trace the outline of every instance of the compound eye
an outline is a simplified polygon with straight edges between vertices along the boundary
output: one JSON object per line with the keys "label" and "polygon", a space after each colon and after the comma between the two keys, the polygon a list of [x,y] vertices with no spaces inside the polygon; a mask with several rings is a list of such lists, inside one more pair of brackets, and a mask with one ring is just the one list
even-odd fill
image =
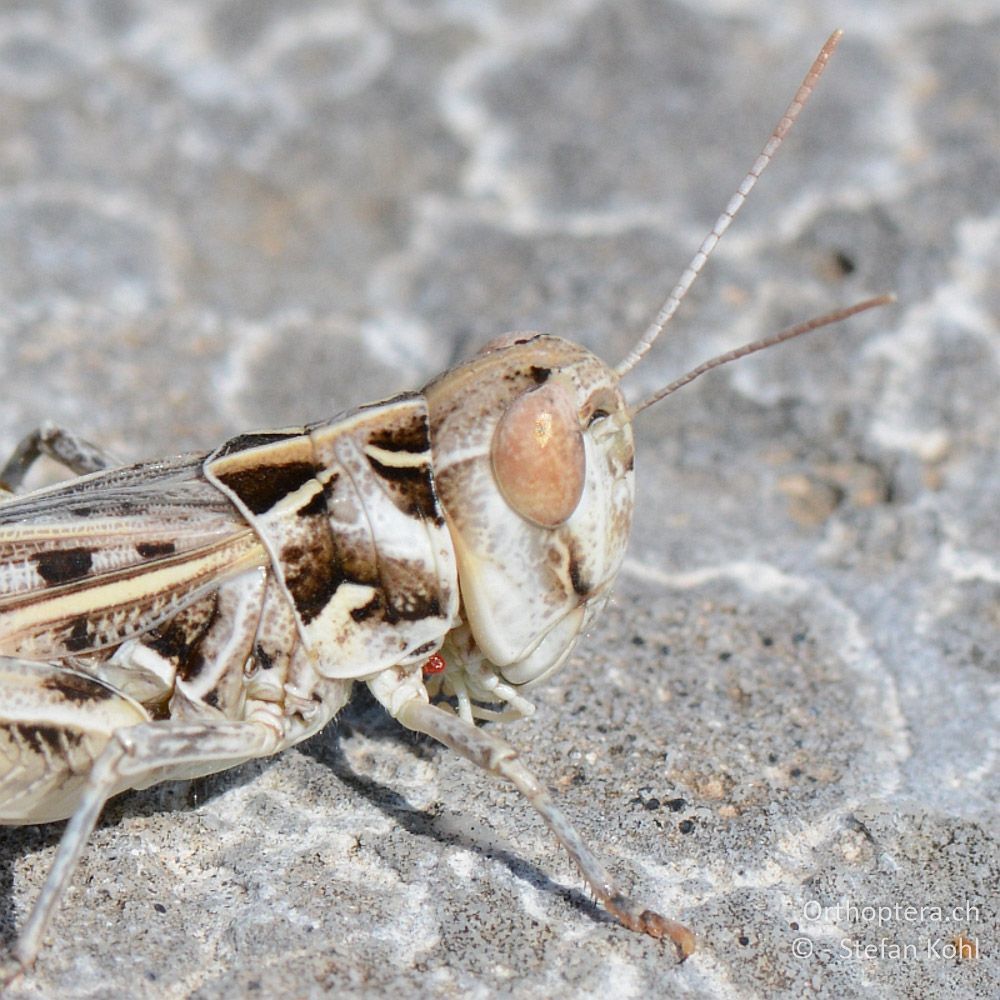
{"label": "compound eye", "polygon": [[494,474],[503,496],[515,512],[530,522],[545,528],[556,528],[570,518],[579,503],[585,484],[586,463],[583,436],[573,400],[567,390],[556,384],[547,384],[521,396],[510,405],[499,421],[492,442],[492,459]]}

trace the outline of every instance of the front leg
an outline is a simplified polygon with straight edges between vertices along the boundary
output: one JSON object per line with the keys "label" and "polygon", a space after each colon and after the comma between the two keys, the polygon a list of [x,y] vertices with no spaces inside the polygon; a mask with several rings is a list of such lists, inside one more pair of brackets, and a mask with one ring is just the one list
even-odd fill
{"label": "front leg", "polygon": [[584,842],[578,832],[553,801],[550,794],[519,759],[516,751],[507,743],[451,712],[428,703],[418,676],[398,678],[393,671],[385,671],[368,682],[373,694],[406,728],[429,735],[491,774],[513,784],[537,811],[576,864],[595,896],[616,919],[630,930],[641,932],[658,939],[669,938],[676,948],[679,961],[686,959],[695,949],[694,935],[688,928],[651,910],[643,909],[616,886],[610,875]]}

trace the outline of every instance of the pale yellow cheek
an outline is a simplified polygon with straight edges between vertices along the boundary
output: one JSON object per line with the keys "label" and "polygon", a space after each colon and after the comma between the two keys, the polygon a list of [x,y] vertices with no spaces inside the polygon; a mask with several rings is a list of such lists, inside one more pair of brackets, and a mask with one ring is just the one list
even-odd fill
{"label": "pale yellow cheek", "polygon": [[565,522],[577,507],[584,489],[586,464],[583,438],[574,404],[567,391],[557,385],[546,385],[527,393],[512,403],[498,423],[492,445],[492,461],[495,478],[504,497],[513,510],[525,519],[543,527],[554,528]]}

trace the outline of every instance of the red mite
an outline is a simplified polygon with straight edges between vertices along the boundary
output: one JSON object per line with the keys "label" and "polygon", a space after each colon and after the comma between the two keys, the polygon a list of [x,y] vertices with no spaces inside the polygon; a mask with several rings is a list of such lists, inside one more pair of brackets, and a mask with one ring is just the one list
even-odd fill
{"label": "red mite", "polygon": [[429,657],[422,667],[423,675],[428,676],[438,674],[443,672],[446,668],[446,661],[438,652]]}

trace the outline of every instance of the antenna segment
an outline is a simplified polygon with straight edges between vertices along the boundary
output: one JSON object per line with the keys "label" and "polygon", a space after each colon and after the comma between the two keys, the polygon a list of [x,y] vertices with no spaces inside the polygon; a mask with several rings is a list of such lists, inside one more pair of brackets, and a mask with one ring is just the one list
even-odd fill
{"label": "antenna segment", "polygon": [[809,320],[762,339],[754,341],[705,361],[648,397],[629,410],[630,418],[686,385],[704,373],[720,366],[815,330],[844,320],[867,310],[896,302],[894,294],[884,294]]}
{"label": "antenna segment", "polygon": [[[672,317],[717,244],[732,222],[808,100],[844,32],[837,30],[828,39],[818,54],[799,88],[754,164],[704,240],[651,324],[623,361],[616,366],[616,371],[621,377],[631,370],[648,351]],[[650,404],[644,403],[638,409]]]}

